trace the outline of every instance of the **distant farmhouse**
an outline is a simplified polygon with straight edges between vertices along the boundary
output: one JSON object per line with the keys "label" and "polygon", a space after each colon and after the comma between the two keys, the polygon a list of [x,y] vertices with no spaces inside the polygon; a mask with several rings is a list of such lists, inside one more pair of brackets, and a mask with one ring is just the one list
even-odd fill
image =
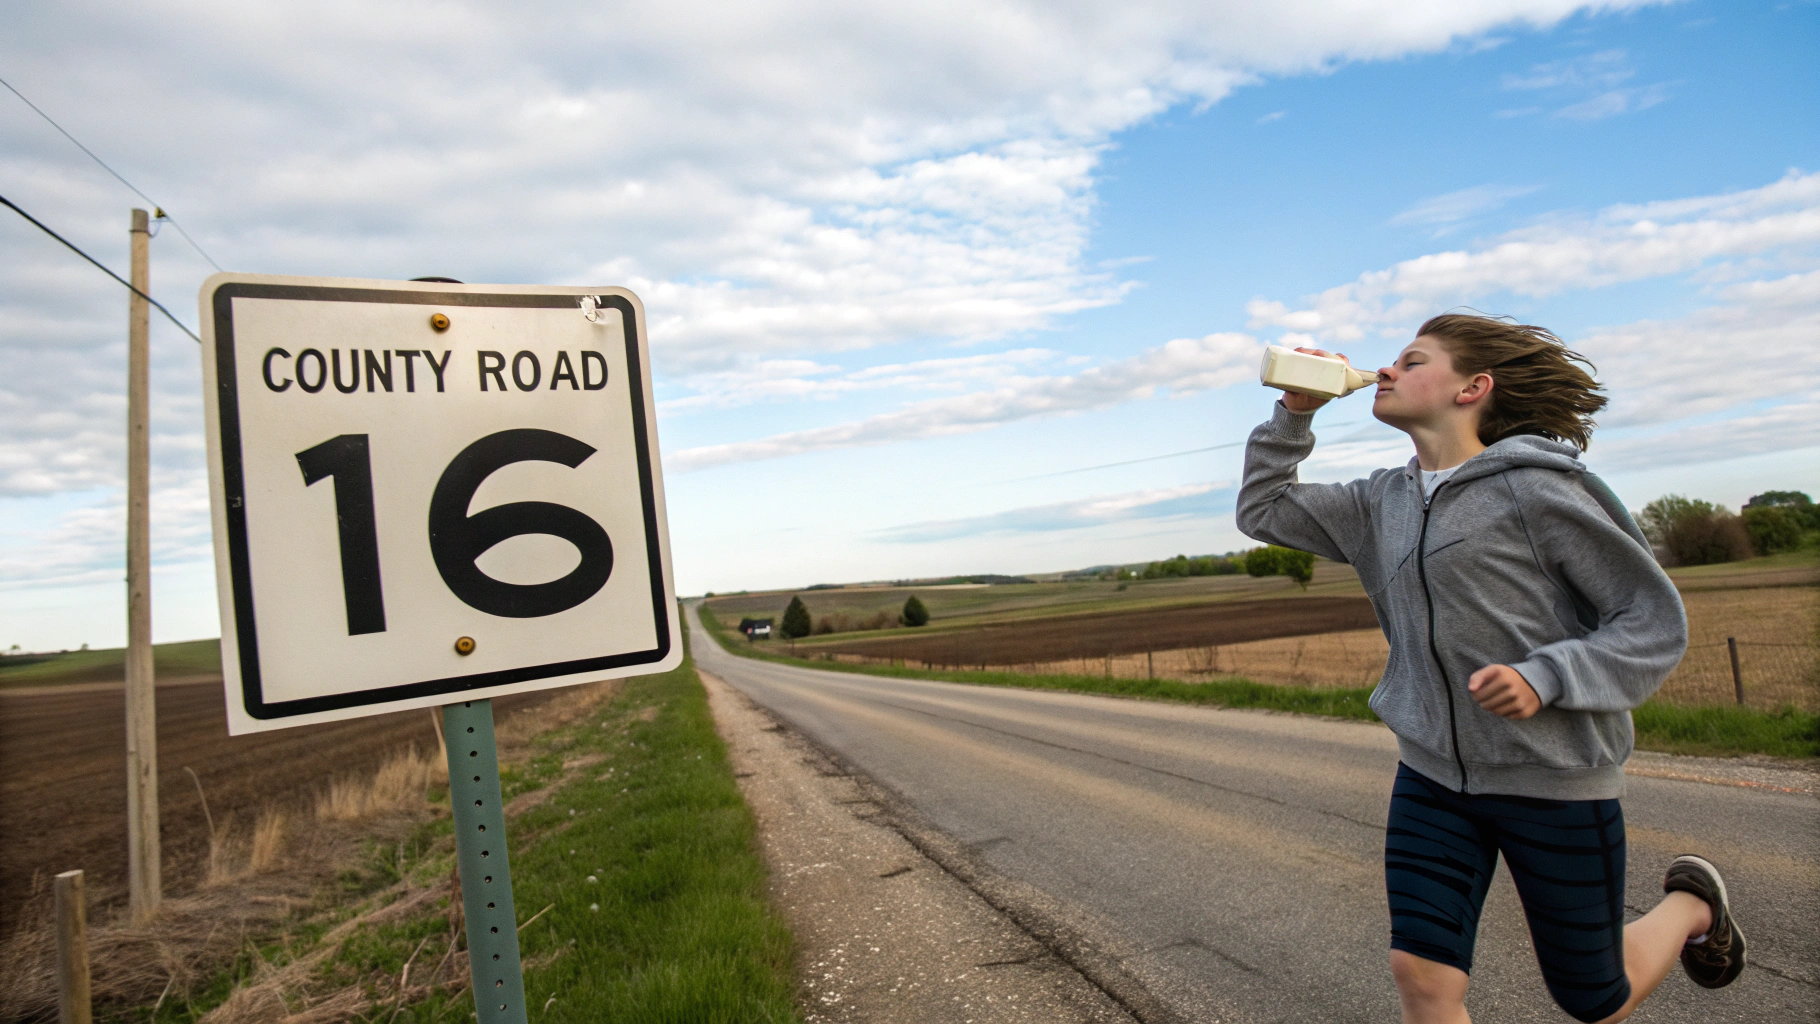
{"label": "distant farmhouse", "polygon": [[739,631],[746,635],[749,640],[769,639],[772,633],[773,625],[773,620],[769,618],[760,619],[748,618],[743,618],[738,625]]}

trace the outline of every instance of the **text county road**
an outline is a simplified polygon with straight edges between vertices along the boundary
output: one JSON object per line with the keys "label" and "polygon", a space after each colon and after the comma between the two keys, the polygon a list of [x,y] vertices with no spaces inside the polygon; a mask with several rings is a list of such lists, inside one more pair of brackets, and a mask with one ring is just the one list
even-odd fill
{"label": "text county road", "polygon": [[[1378,725],[1068,694],[860,676],[732,657],[710,642],[689,609],[699,663],[895,794],[968,849],[990,871],[1035,890],[1162,1004],[1186,1019],[1216,1021],[1395,1021],[1396,997],[1387,966],[1388,919],[1382,879],[1383,826],[1396,759],[1393,737]],[[1701,991],[1677,971],[1635,1019],[1642,1021],[1807,1021],[1820,1016],[1820,801],[1804,793],[1633,776],[1624,805],[1629,835],[1629,905],[1645,910],[1659,899],[1661,871],[1675,854],[1698,851],[1724,868],[1751,947],[1751,969],[1727,991]],[[1509,876],[1500,869],[1481,928],[1469,1006],[1481,1021],[1567,1021],[1544,993]]]}

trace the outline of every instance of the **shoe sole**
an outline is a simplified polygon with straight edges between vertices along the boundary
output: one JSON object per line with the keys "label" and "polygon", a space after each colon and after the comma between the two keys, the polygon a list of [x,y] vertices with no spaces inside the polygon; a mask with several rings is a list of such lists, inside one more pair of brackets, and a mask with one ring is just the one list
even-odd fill
{"label": "shoe sole", "polygon": [[[1671,870],[1674,863],[1685,861],[1698,865],[1714,882],[1719,905],[1730,925],[1734,940],[1736,969],[1723,983],[1712,988],[1722,988],[1736,980],[1745,967],[1747,942],[1729,908],[1729,897],[1723,876],[1711,862],[1697,855],[1679,855],[1671,863]],[[1716,921],[1709,927],[1717,927]]]}

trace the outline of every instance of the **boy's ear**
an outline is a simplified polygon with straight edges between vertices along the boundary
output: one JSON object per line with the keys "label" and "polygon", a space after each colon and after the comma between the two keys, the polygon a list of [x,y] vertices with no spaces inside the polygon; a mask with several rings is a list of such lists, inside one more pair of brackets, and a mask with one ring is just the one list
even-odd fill
{"label": "boy's ear", "polygon": [[1455,401],[1457,405],[1468,405],[1478,402],[1490,394],[1495,386],[1493,378],[1488,373],[1480,373],[1473,376],[1463,388],[1457,393]]}

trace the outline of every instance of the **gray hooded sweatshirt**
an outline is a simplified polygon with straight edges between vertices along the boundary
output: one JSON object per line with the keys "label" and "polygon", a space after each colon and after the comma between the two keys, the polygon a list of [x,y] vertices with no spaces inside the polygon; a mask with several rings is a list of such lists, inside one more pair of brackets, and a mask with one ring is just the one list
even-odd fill
{"label": "gray hooded sweatshirt", "polygon": [[[1238,527],[1248,536],[1353,565],[1372,602],[1391,649],[1384,673],[1369,702],[1398,738],[1403,763],[1455,791],[1572,800],[1617,798],[1624,790],[1623,766],[1634,745],[1629,710],[1647,699],[1681,660],[1688,638],[1681,598],[1619,500],[1578,461],[1574,446],[1531,435],[1504,438],[1464,463],[1424,501],[1417,462],[1342,485],[1297,483],[1297,466],[1313,449],[1312,414],[1293,413],[1278,402],[1271,418],[1250,434],[1237,510]],[[1510,720],[1481,709],[1466,688],[1472,672],[1495,663],[1515,667],[1540,697],[1543,709],[1527,720]]]}

